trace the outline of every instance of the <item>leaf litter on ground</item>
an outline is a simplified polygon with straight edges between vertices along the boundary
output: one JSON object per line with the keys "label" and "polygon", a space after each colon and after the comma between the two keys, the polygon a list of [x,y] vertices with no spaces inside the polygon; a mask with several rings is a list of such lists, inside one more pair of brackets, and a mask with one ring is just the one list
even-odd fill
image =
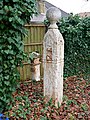
{"label": "leaf litter on ground", "polygon": [[36,82],[37,81],[32,81],[28,80],[20,83],[20,87],[17,90],[13,95],[13,96],[15,100],[15,104],[14,104],[11,110],[5,113],[6,114],[8,113],[10,120],[90,120],[90,85],[87,81],[82,78],[81,78],[74,76],[70,76],[72,77],[68,77],[65,81],[64,79],[64,90],[63,101],[61,105],[57,109],[54,105],[54,100],[50,99],[47,103],[45,98],[43,95],[43,80]]}

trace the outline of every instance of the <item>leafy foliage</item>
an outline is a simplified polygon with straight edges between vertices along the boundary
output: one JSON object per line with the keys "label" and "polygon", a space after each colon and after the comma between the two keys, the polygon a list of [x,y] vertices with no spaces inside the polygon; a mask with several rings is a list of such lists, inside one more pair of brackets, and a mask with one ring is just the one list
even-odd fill
{"label": "leafy foliage", "polygon": [[89,75],[90,67],[90,40],[89,42],[90,38],[90,18],[80,18],[80,17],[76,15],[77,16],[70,15],[72,16],[70,16],[66,19],[61,19],[58,25],[59,27],[59,29],[63,35],[65,42],[65,67],[64,72],[65,70],[65,75],[71,75],[80,74]]}
{"label": "leafy foliage", "polygon": [[64,80],[64,87],[63,91],[64,93],[63,100],[62,104],[58,106],[58,108],[55,107],[55,101],[51,98],[48,102],[46,99],[43,95],[43,82],[42,80],[37,82],[38,81],[27,81],[21,82],[20,86],[17,90],[13,95],[14,99],[15,99],[15,103],[12,108],[12,109],[7,112],[5,112],[5,116],[6,116],[12,120],[16,119],[21,120],[27,119],[27,120],[31,119],[30,120],[65,120],[63,119],[70,120],[80,120],[78,119],[85,120],[89,120],[90,118],[90,93],[90,86],[89,82],[87,85],[87,81],[82,78],[74,76],[71,76]]}
{"label": "leafy foliage", "polygon": [[17,80],[21,79],[20,78],[19,71],[18,73],[17,66],[22,64],[22,60],[24,59],[25,55],[23,51],[23,46],[22,37],[20,37],[26,33],[25,31],[24,24],[28,23],[30,20],[32,16],[32,14],[36,14],[36,9],[35,0],[1,0],[0,3],[0,112],[4,111],[11,108],[10,103],[13,101],[12,96],[12,92],[14,92],[16,88],[17,84]]}

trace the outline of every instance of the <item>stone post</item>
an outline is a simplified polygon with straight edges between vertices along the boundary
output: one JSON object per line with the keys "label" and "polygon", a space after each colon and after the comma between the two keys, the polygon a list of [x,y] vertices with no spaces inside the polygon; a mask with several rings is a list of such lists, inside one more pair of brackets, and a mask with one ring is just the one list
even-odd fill
{"label": "stone post", "polygon": [[60,104],[61,104],[63,96],[63,75],[64,59],[64,40],[61,33],[59,32],[58,27],[56,24],[56,23],[59,19],[61,16],[61,12],[58,8],[52,7],[48,10],[47,11],[46,16],[50,23],[49,29],[48,30],[44,37],[43,46],[43,58],[44,74],[44,96],[46,97],[47,101],[51,98],[53,98],[54,101],[55,99],[55,105],[57,108],[58,102],[60,106]]}

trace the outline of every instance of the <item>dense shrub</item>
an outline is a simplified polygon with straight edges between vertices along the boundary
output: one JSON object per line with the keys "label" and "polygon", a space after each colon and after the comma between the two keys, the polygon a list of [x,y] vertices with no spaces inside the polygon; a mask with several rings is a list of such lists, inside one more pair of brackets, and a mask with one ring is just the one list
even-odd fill
{"label": "dense shrub", "polygon": [[32,16],[32,14],[34,14],[36,13],[36,9],[35,0],[0,0],[0,112],[4,111],[10,108],[11,107],[10,104],[13,100],[12,96],[12,92],[14,92],[16,88],[17,84],[17,80],[21,79],[20,78],[20,76],[18,72],[17,67],[19,64],[20,66],[23,59],[24,59],[24,55],[25,55],[23,51],[23,44],[21,36],[25,34],[24,24],[29,22]]}
{"label": "dense shrub", "polygon": [[80,18],[79,16],[75,15],[76,16],[70,15],[69,17],[65,19],[61,19],[58,25],[59,27],[60,32],[62,33],[65,41],[65,67],[64,72],[65,74],[63,75],[78,75],[76,74],[80,75],[89,76],[90,74],[90,18]]}

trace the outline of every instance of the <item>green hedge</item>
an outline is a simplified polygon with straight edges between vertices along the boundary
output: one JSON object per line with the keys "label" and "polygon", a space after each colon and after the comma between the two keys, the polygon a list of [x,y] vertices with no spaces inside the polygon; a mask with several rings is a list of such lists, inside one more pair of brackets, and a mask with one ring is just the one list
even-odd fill
{"label": "green hedge", "polygon": [[17,67],[19,65],[21,65],[22,59],[23,61],[25,55],[23,51],[23,44],[21,36],[25,34],[26,33],[25,31],[24,24],[29,23],[32,16],[32,14],[36,14],[36,4],[35,6],[36,1],[34,0],[0,0],[0,113],[6,111],[6,110],[11,108],[12,107],[10,103],[13,101],[12,92],[14,92],[18,83],[17,82],[20,78],[20,76],[18,72]]}
{"label": "green hedge", "polygon": [[[77,15],[73,16],[72,14],[67,18],[62,18],[57,24],[61,33],[62,33],[65,43],[65,47],[64,52],[65,50],[65,56],[64,54],[65,58],[64,71],[64,76],[67,77],[65,76],[77,75],[81,75],[90,77],[90,17],[82,18],[81,18]],[[48,26],[49,25],[48,21],[45,21],[45,24]]]}

